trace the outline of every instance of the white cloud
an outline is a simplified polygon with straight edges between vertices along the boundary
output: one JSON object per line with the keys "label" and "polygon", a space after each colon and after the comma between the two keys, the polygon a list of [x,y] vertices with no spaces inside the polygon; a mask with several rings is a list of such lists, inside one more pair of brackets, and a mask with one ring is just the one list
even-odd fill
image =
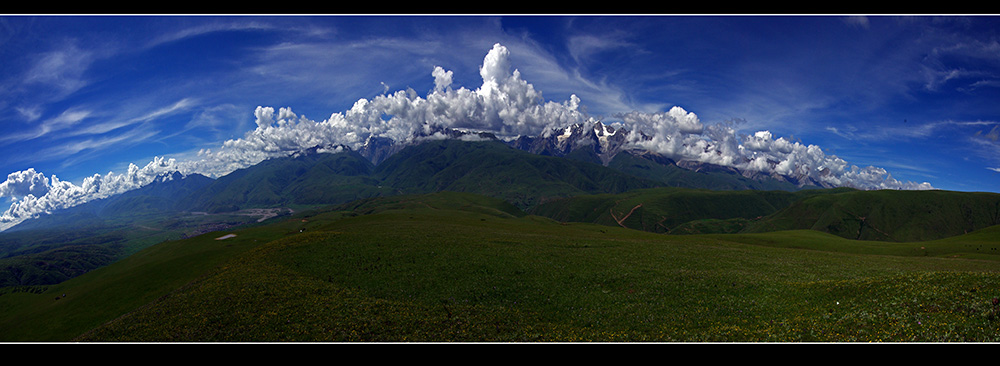
{"label": "white cloud", "polygon": [[435,91],[443,91],[447,89],[451,85],[452,81],[452,71],[445,71],[441,66],[436,66],[432,74],[435,80]]}
{"label": "white cloud", "polygon": [[61,93],[66,94],[76,91],[88,83],[81,77],[94,59],[94,53],[81,49],[74,44],[70,44],[63,48],[40,55],[23,79],[25,83],[34,84],[34,83],[47,85],[57,88]]}
{"label": "white cloud", "polygon": [[0,183],[0,197],[22,197],[28,195],[40,196],[45,194],[49,191],[48,181],[42,173],[36,172],[34,169],[30,168],[26,170],[10,173],[6,181]]}
{"label": "white cloud", "polygon": [[159,109],[144,115],[124,120],[113,120],[108,122],[93,124],[84,128],[77,129],[68,135],[74,136],[79,135],[101,134],[142,123],[154,120],[164,116],[183,111],[189,108],[195,102],[190,98],[184,98],[170,106]]}
{"label": "white cloud", "polygon": [[870,23],[868,17],[864,16],[849,16],[842,19],[847,24],[861,28],[865,28],[866,29],[870,27]]}
{"label": "white cloud", "polygon": [[74,109],[67,110],[55,117],[39,122],[37,126],[32,130],[18,133],[9,133],[0,138],[0,141],[6,142],[11,141],[19,141],[35,139],[48,135],[54,132],[65,130],[78,124],[82,121],[91,116],[92,112],[88,110]]}
{"label": "white cloud", "polygon": [[[372,137],[382,137],[405,143],[416,138],[434,138],[435,127],[488,131],[502,137],[545,134],[563,130],[568,125],[595,122],[581,110],[581,101],[575,94],[563,102],[548,101],[511,66],[508,49],[497,43],[487,54],[480,69],[483,84],[475,90],[452,87],[452,72],[435,66],[430,74],[436,86],[425,98],[410,89],[359,100],[348,110],[331,114],[329,118],[318,122],[296,114],[289,108],[258,106],[254,112],[256,127],[239,138],[227,140],[218,148],[200,150],[195,158],[182,161],[158,157],[141,169],[132,163],[124,174],[93,175],[77,185],[30,170],[12,173],[0,187],[0,196],[15,198],[14,203],[0,218],[7,225],[38,214],[127,191],[149,183],[156,175],[176,170],[186,174],[199,173],[217,177],[273,157],[285,156],[304,149],[319,147],[325,151],[341,151],[343,147],[359,149]],[[883,169],[874,167],[860,168],[823,152],[818,146],[800,144],[762,130],[749,136],[740,135],[732,124],[703,125],[697,115],[676,105],[667,111],[656,113],[631,112],[618,115],[629,134],[628,143],[677,158],[728,166],[751,171],[792,175],[836,186],[849,186],[866,189],[931,189],[928,183],[899,182]],[[187,101],[182,101],[161,113],[184,108]],[[108,141],[92,141],[95,146]],[[160,112],[146,116],[154,119]]]}
{"label": "white cloud", "polygon": [[125,173],[117,174],[110,172],[105,175],[96,174],[84,179],[80,185],[60,180],[56,175],[46,178],[43,174],[30,169],[10,174],[7,180],[0,184],[0,197],[10,197],[13,201],[10,207],[0,215],[0,230],[4,230],[26,219],[57,210],[71,207],[94,200],[104,198],[138,188],[150,183],[158,175],[179,170],[180,167],[175,160],[158,157],[141,168],[131,163]]}

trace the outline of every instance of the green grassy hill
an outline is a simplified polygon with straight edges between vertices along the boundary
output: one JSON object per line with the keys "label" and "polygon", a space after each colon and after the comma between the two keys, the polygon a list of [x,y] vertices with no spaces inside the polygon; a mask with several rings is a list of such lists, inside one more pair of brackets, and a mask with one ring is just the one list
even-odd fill
{"label": "green grassy hill", "polygon": [[635,190],[618,194],[581,195],[547,202],[532,209],[531,213],[566,222],[583,222],[622,227],[659,233],[686,234],[741,231],[749,222],[774,213],[800,199],[814,195],[822,195],[845,191],[844,189],[832,190],[772,191],[745,190],[729,191],[700,190],[680,188],[654,188]]}
{"label": "green grassy hill", "polygon": [[[60,284],[41,288],[9,288],[0,295],[0,336],[2,341],[641,341],[944,341],[995,342],[999,337],[996,298],[1000,296],[1000,256],[995,254],[1000,229],[992,228],[937,241],[910,243],[855,241],[815,231],[728,235],[669,235],[584,223],[563,223],[533,215],[522,215],[502,201],[459,192],[374,199],[334,209],[316,209],[246,228],[161,243],[128,258]],[[230,232],[234,238],[215,240]]]}
{"label": "green grassy hill", "polygon": [[826,195],[818,195],[801,200],[762,220],[754,222],[747,227],[746,232],[762,232],[801,229],[808,229],[820,231],[851,239],[893,241],[931,240],[964,234],[991,226],[1000,224],[1000,194],[979,192],[927,191],[905,191],[883,190],[879,191],[852,191]]}
{"label": "green grassy hill", "polygon": [[[478,194],[508,202],[512,208],[561,221],[594,223],[660,233],[687,234],[754,232],[807,229],[822,231],[853,239],[897,241],[927,240],[957,235],[1000,223],[1000,195],[987,193],[931,192],[859,192],[848,189],[818,189],[800,190],[786,182],[756,181],[723,172],[693,172],[653,156],[642,157],[620,152],[607,167],[593,163],[599,160],[593,152],[582,148],[567,158],[537,155],[516,149],[498,141],[474,142],[443,140],[408,147],[376,166],[355,152],[331,154],[307,153],[266,161],[215,180],[196,175],[166,180],[124,194],[86,204],[26,222],[0,236],[0,283],[0,287],[56,283],[126,256],[155,243],[254,221],[235,210],[274,207],[299,210],[369,198],[448,191]],[[666,188],[673,185],[707,187],[724,190]],[[193,217],[191,212],[205,211],[214,215]]]}

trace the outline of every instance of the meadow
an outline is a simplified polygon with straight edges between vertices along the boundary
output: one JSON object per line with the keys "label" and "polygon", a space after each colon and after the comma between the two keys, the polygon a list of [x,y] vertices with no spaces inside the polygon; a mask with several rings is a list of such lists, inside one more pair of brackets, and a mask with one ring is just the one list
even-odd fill
{"label": "meadow", "polygon": [[[9,291],[0,296],[0,336],[6,341],[156,342],[829,342],[995,342],[1000,336],[1000,279],[996,227],[948,239],[910,243],[855,241],[815,231],[709,235],[667,235],[603,225],[560,222],[538,216],[518,214],[503,202],[477,195],[443,193],[368,201],[348,211],[341,207],[300,212],[250,227],[161,243],[116,263],[39,291]],[[214,240],[226,234],[236,234],[227,240]]]}

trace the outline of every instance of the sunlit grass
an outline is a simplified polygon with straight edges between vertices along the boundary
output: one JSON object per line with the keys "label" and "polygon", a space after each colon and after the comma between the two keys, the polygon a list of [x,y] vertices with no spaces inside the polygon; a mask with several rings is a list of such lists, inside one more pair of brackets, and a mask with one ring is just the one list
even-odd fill
{"label": "sunlit grass", "polygon": [[281,227],[289,235],[261,246],[152,303],[77,339],[84,341],[227,341],[550,342],[897,342],[996,342],[999,322],[996,316],[1000,279],[995,262],[987,261],[861,254],[740,244],[712,236],[666,236],[598,225],[562,224],[532,216],[517,218],[429,209],[412,209],[345,218],[340,213],[315,216]]}

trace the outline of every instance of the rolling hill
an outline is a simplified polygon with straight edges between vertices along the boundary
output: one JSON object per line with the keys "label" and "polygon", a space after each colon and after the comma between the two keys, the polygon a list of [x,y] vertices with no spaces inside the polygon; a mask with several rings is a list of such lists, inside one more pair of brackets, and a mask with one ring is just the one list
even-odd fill
{"label": "rolling hill", "polygon": [[670,187],[634,190],[619,194],[581,195],[547,202],[534,207],[530,213],[565,222],[583,222],[622,227],[659,233],[680,234],[730,232],[741,232],[750,222],[772,214],[799,200],[810,196],[832,194],[850,189],[834,189],[790,191],[733,190],[725,191],[701,190]]}
{"label": "rolling hill", "polygon": [[[582,147],[571,151],[541,140],[525,146],[546,147],[540,155],[497,140],[471,142],[449,139],[402,147],[375,165],[367,156],[351,151],[333,154],[310,151],[263,162],[216,179],[170,174],[141,189],[48,215],[0,235],[0,333],[3,341],[801,341],[942,340],[993,341],[1000,310],[989,302],[1000,293],[969,290],[954,296],[952,289],[999,288],[1000,194],[937,191],[859,191],[845,188],[817,189],[788,180],[759,180],[714,166],[679,163],[656,155],[622,151],[612,155]],[[915,293],[930,294],[912,306],[892,306]],[[254,209],[280,209],[281,215],[250,216]],[[870,317],[873,313],[894,313],[893,323]],[[851,306],[834,309],[828,304],[838,301]],[[945,314],[930,309],[958,309]]]}
{"label": "rolling hill", "polygon": [[744,232],[764,232],[799,229],[807,229],[825,232],[850,239],[890,241],[910,241],[931,240],[960,235],[1000,224],[1000,194],[983,192],[923,191],[906,191],[883,190],[879,191],[852,191],[826,195],[816,195],[793,203],[768,217],[750,224]]}
{"label": "rolling hill", "polygon": [[41,288],[6,288],[0,295],[0,337],[2,341],[198,342],[313,341],[354,342],[571,342],[588,341],[707,342],[895,342],[995,342],[998,310],[991,300],[1000,295],[996,227],[938,241],[897,243],[851,240],[813,230],[731,235],[666,235],[595,224],[564,223],[533,215],[524,215],[503,200],[465,193],[441,193],[375,198],[336,208],[315,208],[248,227],[160,243],[120,261],[62,283]]}
{"label": "rolling hill", "polygon": [[378,166],[360,152],[320,153],[316,149],[265,161],[214,180],[200,175],[166,174],[146,187],[30,220],[0,235],[0,266],[8,270],[0,285],[37,285],[54,284],[119,259],[160,241],[177,239],[254,222],[274,214],[347,203],[371,198],[450,191],[478,194],[507,202],[518,210],[567,222],[585,222],[672,234],[727,233],[806,229],[819,230],[854,239],[901,241],[934,239],[961,234],[998,223],[996,195],[952,192],[860,192],[847,189],[808,189],[785,180],[748,178],[737,172],[709,165],[682,164],[655,154],[609,148],[612,144],[577,130],[577,141],[542,139],[503,142],[488,136],[475,136],[486,141],[432,140],[407,146],[387,145],[381,150],[364,153],[381,157]]}
{"label": "rolling hill", "polygon": [[622,194],[581,195],[545,203],[531,209],[531,213],[567,222],[587,222],[669,234],[755,233],[794,230],[815,230],[850,239],[888,241],[926,241],[961,235],[1000,224],[1000,194],[980,192],[926,191],[899,191],[895,190],[863,191],[844,188],[795,191],[711,191],[669,188],[630,191]]}

